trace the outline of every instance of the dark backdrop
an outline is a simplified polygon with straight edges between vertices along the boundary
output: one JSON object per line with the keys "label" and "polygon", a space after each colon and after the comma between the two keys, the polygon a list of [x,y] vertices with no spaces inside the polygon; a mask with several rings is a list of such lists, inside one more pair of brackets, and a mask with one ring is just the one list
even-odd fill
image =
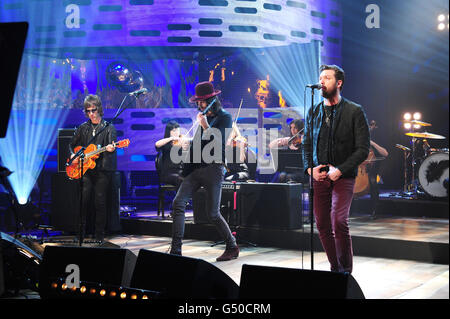
{"label": "dark backdrop", "polygon": [[[437,31],[437,17],[440,12],[448,14],[448,1],[438,0],[425,1],[415,0],[380,0],[366,1],[342,0],[343,10],[343,65],[347,77],[342,95],[363,105],[369,121],[375,120],[379,127],[373,131],[373,139],[388,150],[390,157],[383,163],[382,174],[385,189],[399,189],[403,184],[403,154],[394,144],[410,145],[411,139],[404,135],[405,131],[400,124],[405,111],[420,111],[423,115],[422,120],[433,124],[427,131],[446,136],[446,140],[429,140],[432,147],[441,148],[448,147],[449,128],[449,79],[448,74],[449,50],[449,31]],[[380,29],[367,29],[365,22],[366,18],[369,14],[364,11],[369,4],[377,4],[380,9]]]}

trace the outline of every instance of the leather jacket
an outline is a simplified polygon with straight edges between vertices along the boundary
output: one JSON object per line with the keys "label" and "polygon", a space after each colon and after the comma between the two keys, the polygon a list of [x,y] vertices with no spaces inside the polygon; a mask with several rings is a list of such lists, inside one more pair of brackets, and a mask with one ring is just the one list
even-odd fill
{"label": "leather jacket", "polygon": [[[106,123],[103,119],[98,126],[93,125],[90,120],[86,121],[77,128],[69,144],[69,149],[72,155],[74,152],[74,148],[78,146],[88,147],[88,143],[97,145],[97,148],[103,147],[113,142],[117,142],[117,133],[113,124],[106,125]],[[103,171],[113,171],[117,170],[117,151],[111,152],[105,151],[99,155],[99,157],[96,161],[96,169]],[[92,141],[94,126],[97,133],[94,140]]]}
{"label": "leather jacket", "polygon": [[[330,163],[342,172],[342,177],[357,177],[358,166],[366,159],[369,153],[370,141],[370,135],[366,116],[361,106],[342,97],[342,101],[337,105],[335,119],[332,126],[332,132],[331,149],[333,156],[334,163]],[[314,106],[313,127],[313,151],[311,154],[311,109],[309,109],[305,124],[305,128],[303,144],[303,157],[305,174],[310,166],[311,156],[313,161],[313,167],[318,166],[318,139],[322,125],[323,113],[323,102]]]}

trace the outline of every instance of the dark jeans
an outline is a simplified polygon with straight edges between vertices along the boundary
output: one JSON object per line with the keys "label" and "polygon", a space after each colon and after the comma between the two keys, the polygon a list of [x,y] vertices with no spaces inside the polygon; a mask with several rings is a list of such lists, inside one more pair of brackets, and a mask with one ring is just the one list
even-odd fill
{"label": "dark jeans", "polygon": [[327,178],[322,182],[313,181],[314,193],[314,214],[319,235],[321,242],[331,266],[331,271],[352,272],[353,262],[353,258],[352,243],[348,223],[349,212],[353,196],[353,190],[355,182],[355,178],[341,178],[334,182]]}
{"label": "dark jeans", "polygon": [[108,187],[111,187],[112,172],[92,170],[88,170],[83,177],[82,220],[83,229],[85,229],[88,209],[93,196],[95,211],[95,231],[96,235],[100,235],[104,234],[105,230],[107,215],[107,193]]}
{"label": "dark jeans", "polygon": [[185,177],[173,201],[173,210],[172,215],[173,219],[172,234],[172,250],[177,251],[181,251],[182,240],[184,236],[185,224],[185,211],[186,205],[196,191],[202,186],[206,189],[206,207],[210,220],[216,227],[222,239],[225,241],[227,248],[236,247],[236,240],[232,234],[228,225],[220,213],[220,206],[222,190],[221,190],[224,173],[224,167],[220,164],[209,164],[207,166],[195,169],[192,173]]}

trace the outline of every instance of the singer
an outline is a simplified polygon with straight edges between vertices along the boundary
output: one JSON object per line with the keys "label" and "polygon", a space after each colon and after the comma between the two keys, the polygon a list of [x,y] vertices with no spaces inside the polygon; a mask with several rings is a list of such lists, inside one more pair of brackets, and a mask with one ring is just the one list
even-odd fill
{"label": "singer", "polygon": [[[201,138],[204,136],[208,136],[207,132],[211,129],[215,129],[220,131],[219,141],[212,141],[217,142],[221,145],[221,156],[219,156],[219,162],[209,162],[201,158],[201,162],[197,163],[191,163],[186,167],[185,165],[183,174],[185,177],[178,190],[173,202],[173,213],[172,240],[170,254],[182,255],[182,240],[184,236],[185,222],[185,210],[187,202],[191,199],[194,193],[202,186],[205,188],[207,196],[207,209],[211,222],[214,223],[220,235],[226,244],[225,252],[215,260],[220,261],[225,261],[237,258],[239,254],[239,250],[235,238],[232,234],[228,225],[220,213],[220,207],[222,187],[222,183],[225,172],[225,144],[232,127],[232,118],[230,114],[222,108],[220,101],[217,96],[222,91],[214,89],[213,85],[209,82],[199,82],[195,88],[195,96],[191,97],[189,101],[196,103],[199,111],[197,118],[199,124],[199,128],[194,136],[193,143],[200,143],[202,155],[204,148],[209,143]],[[190,147],[191,151],[196,149],[194,147]],[[206,109],[210,106],[209,110]]]}
{"label": "singer", "polygon": [[[341,94],[345,79],[345,74],[343,69],[335,65],[321,65],[319,81],[324,101],[316,105],[308,111],[305,127],[303,146],[303,156],[305,173],[313,174],[313,185],[314,195],[313,202],[315,219],[321,242],[331,266],[331,271],[351,273],[353,268],[353,254],[351,238],[348,223],[349,211],[353,196],[353,190],[358,167],[367,157],[369,153],[370,138],[368,124],[365,113],[361,106],[342,97]],[[311,159],[314,164],[310,167]]]}

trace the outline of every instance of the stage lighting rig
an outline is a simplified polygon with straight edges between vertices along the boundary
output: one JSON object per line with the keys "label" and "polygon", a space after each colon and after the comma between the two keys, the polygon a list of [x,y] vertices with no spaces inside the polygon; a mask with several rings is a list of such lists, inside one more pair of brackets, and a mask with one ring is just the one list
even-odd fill
{"label": "stage lighting rig", "polygon": [[449,30],[449,14],[445,15],[446,14],[439,14],[437,18],[438,22],[437,29],[440,31],[442,31],[446,29]]}

